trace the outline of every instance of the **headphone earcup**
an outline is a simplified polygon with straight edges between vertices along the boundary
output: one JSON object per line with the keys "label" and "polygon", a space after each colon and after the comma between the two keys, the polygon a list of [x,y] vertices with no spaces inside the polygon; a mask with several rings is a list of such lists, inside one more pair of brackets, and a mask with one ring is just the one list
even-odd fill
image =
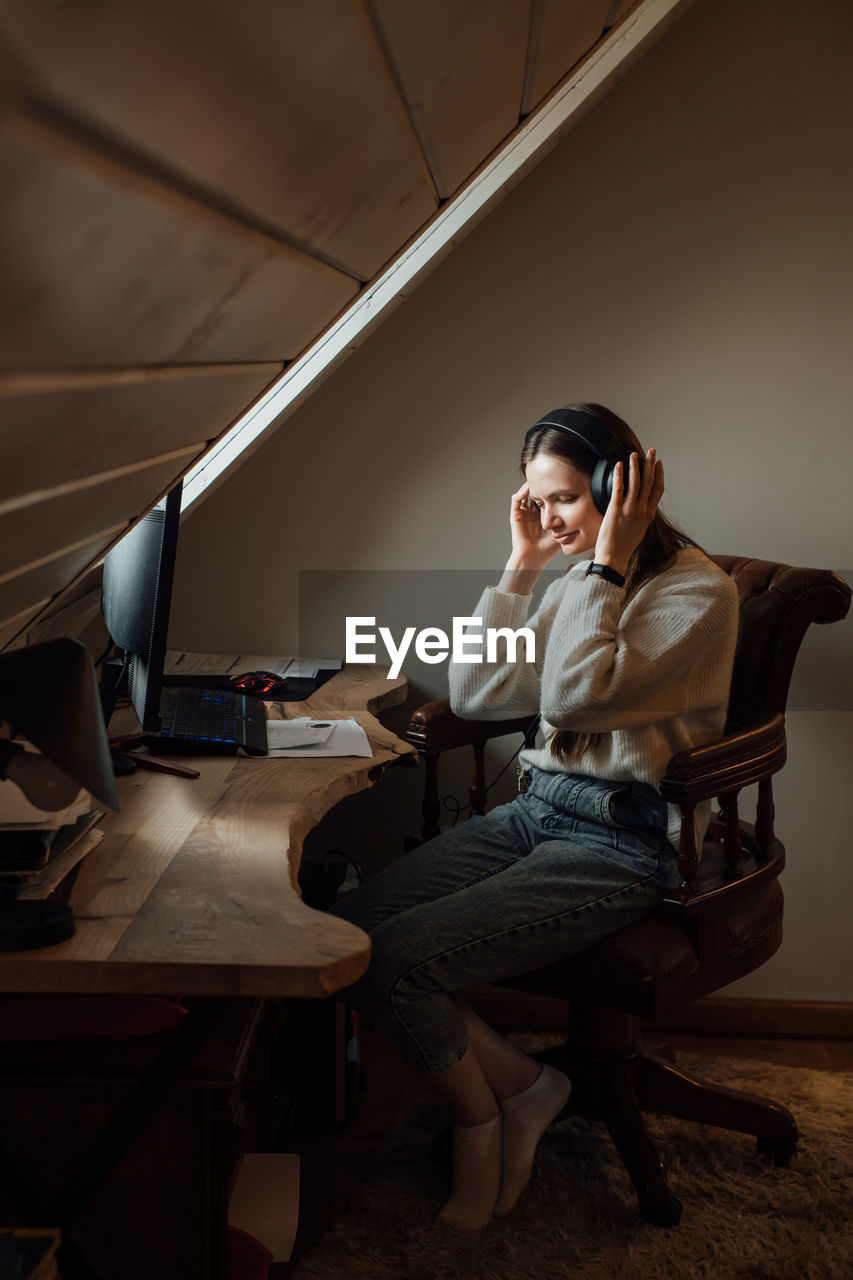
{"label": "headphone earcup", "polygon": [[591,494],[595,507],[602,515],[606,513],[612,490],[613,465],[605,459],[600,459],[596,463],[590,479]]}
{"label": "headphone earcup", "polygon": [[[601,459],[596,464],[591,477],[591,493],[596,508],[602,515],[606,513],[612,492],[613,482],[614,463]],[[623,464],[623,483],[627,489],[630,477],[630,455],[626,455],[622,460]],[[639,459],[639,473],[641,480],[644,469],[642,455]]]}

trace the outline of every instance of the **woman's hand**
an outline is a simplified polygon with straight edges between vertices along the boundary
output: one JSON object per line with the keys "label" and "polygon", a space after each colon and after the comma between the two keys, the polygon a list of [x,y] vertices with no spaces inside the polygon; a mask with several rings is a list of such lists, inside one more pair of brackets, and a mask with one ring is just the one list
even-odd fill
{"label": "woman's hand", "polygon": [[512,496],[510,518],[512,541],[512,551],[510,563],[518,567],[540,570],[560,549],[550,532],[542,527],[539,510],[529,502],[529,486],[526,480]]}
{"label": "woman's hand", "polygon": [[498,590],[507,594],[530,595],[542,569],[560,549],[551,534],[542,527],[539,510],[529,503],[529,487],[526,481],[512,496],[510,518],[512,541],[512,551],[503,575],[498,585]]}
{"label": "woman's hand", "polygon": [[656,450],[650,448],[647,452],[641,478],[637,452],[631,453],[628,481],[626,492],[623,462],[617,462],[614,471],[611,497],[596,540],[594,555],[594,562],[609,565],[621,574],[626,575],[630,558],[653,520],[664,489],[663,463],[656,459]]}

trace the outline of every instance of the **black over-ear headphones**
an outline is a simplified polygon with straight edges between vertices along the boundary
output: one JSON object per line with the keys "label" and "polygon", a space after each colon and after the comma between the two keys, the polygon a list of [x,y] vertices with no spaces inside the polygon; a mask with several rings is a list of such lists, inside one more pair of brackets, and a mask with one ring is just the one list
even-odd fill
{"label": "black over-ear headphones", "polygon": [[[556,428],[574,437],[598,458],[591,477],[591,494],[596,508],[602,515],[606,512],[612,491],[614,466],[617,461],[623,461],[624,485],[628,484],[630,451],[626,450],[613,436],[602,420],[589,413],[569,407],[563,407],[550,412],[534,424],[526,433],[525,442],[537,431],[543,428]],[[638,454],[641,476],[643,467],[643,457]]]}

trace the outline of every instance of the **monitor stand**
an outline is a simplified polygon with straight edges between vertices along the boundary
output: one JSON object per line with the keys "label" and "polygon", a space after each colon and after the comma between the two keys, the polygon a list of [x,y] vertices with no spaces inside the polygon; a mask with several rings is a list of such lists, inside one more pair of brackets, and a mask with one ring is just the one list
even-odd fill
{"label": "monitor stand", "polygon": [[[199,771],[156,756],[141,753],[138,749],[146,745],[146,736],[141,731],[109,738],[113,771],[116,776],[131,774],[139,768],[191,778],[200,777]],[[118,699],[123,693],[122,682],[124,677],[125,665],[123,659],[105,658],[102,662],[100,693],[101,706],[105,725],[109,726]],[[105,678],[106,674],[113,676],[108,689]]]}

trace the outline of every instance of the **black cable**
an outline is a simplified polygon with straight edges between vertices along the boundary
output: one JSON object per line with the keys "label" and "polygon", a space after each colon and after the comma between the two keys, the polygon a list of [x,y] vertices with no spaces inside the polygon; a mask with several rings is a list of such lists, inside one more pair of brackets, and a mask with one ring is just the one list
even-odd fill
{"label": "black cable", "polygon": [[[525,732],[521,743],[496,776],[484,789],[484,798],[494,788],[521,751],[532,744],[539,726],[540,717],[536,715]],[[461,806],[453,795],[448,795],[442,799],[442,807],[455,815],[450,826],[455,826],[461,814],[473,807],[471,803]]]}
{"label": "black cable", "polygon": [[112,649],[115,647],[111,636],[108,641],[107,646],[101,655],[95,660],[94,664],[95,668],[99,667],[109,655]]}
{"label": "black cable", "polygon": [[127,651],[121,666],[111,688],[107,691],[102,691],[102,697],[106,703],[111,703],[117,692],[129,668],[130,662],[130,655]]}

